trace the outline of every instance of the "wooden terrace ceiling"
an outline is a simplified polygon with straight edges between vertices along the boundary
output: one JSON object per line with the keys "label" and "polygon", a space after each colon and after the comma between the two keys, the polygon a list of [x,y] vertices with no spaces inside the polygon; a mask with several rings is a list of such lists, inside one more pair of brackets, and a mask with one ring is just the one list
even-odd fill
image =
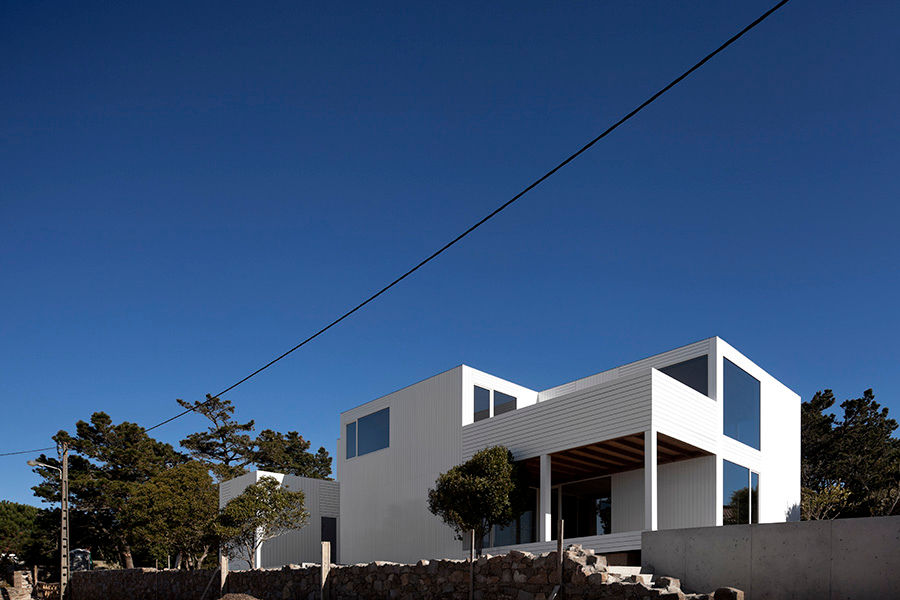
{"label": "wooden terrace ceiling", "polygon": [[[553,485],[637,469],[644,468],[644,433],[638,433],[559,452],[551,455],[551,477]],[[657,434],[657,463],[664,464],[711,454],[665,434]],[[536,457],[522,461],[534,482],[539,482],[540,472],[539,459]]]}

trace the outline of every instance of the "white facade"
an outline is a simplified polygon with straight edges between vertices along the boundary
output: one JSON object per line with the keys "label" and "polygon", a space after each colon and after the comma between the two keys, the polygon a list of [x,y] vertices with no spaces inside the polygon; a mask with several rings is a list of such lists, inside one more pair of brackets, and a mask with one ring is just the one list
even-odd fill
{"label": "white facade", "polygon": [[[535,552],[555,548],[554,529],[559,507],[577,517],[566,521],[566,538],[607,553],[640,549],[641,531],[721,524],[728,519],[755,518],[755,522],[786,521],[800,502],[800,398],[720,338],[715,337],[543,391],[534,391],[463,365],[342,413],[336,460],[341,504],[340,550],[342,563],[384,560],[403,562],[462,555],[462,545],[447,526],[428,512],[426,498],[438,475],[484,448],[504,444],[534,475],[535,508],[529,522],[518,525],[518,534],[495,532],[494,541],[513,534],[528,540],[514,547]],[[660,370],[692,360],[692,370],[705,369],[702,384],[695,376],[690,386]],[[749,478],[744,501],[739,493],[726,499],[723,488],[746,471]],[[476,386],[493,394],[484,419],[476,420]],[[737,427],[745,441],[753,437],[752,419],[757,418],[758,444],[730,438],[726,427]],[[515,410],[496,415],[494,409],[505,395],[514,397]],[[592,502],[608,511],[591,522],[584,502]],[[602,528],[606,533],[573,537],[570,532]],[[746,407],[737,398],[753,398]],[[494,545],[492,553],[511,547]],[[732,386],[726,399],[725,380]],[[588,487],[598,490],[590,493],[577,490]],[[726,425],[725,406],[731,411]]]}
{"label": "white facade", "polygon": [[[221,483],[219,487],[219,505],[222,509],[229,501],[265,476],[275,478],[285,488],[291,491],[302,491],[305,496],[305,508],[309,514],[309,520],[305,526],[262,543],[258,549],[255,558],[255,568],[274,568],[289,564],[297,564],[305,562],[320,562],[322,554],[320,543],[330,536],[329,528],[333,527],[334,541],[338,543],[340,527],[340,498],[338,482],[263,471],[255,471]],[[244,560],[231,559],[228,567],[233,570],[247,569],[250,565]],[[339,544],[332,550],[336,562],[341,561]]]}

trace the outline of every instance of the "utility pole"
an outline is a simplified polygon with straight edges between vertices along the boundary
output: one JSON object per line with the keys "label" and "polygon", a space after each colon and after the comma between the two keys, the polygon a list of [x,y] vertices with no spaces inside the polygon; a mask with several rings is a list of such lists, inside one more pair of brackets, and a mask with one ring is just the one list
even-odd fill
{"label": "utility pole", "polygon": [[68,445],[64,442],[58,442],[57,447],[61,466],[58,467],[33,460],[26,461],[29,466],[57,470],[60,475],[61,509],[60,555],[60,600],[63,600],[69,579],[69,514],[68,505],[69,501],[68,484]]}
{"label": "utility pole", "polygon": [[68,447],[65,442],[61,442],[58,447],[61,463],[61,532],[60,547],[61,551],[60,574],[60,600],[64,599],[69,579],[69,527],[68,488]]}

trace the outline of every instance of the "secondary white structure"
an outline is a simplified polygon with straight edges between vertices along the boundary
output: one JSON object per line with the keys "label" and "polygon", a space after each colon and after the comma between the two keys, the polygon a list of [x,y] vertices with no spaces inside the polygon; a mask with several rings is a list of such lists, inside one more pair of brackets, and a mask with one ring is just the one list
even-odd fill
{"label": "secondary white structure", "polygon": [[[302,491],[305,495],[305,507],[309,514],[308,524],[301,528],[262,543],[256,553],[254,568],[272,568],[305,562],[320,562],[322,554],[321,541],[331,541],[333,563],[340,561],[340,550],[338,544],[338,534],[340,527],[339,485],[336,481],[308,478],[263,471],[254,471],[221,483],[219,487],[219,507],[224,507],[227,502],[264,477],[272,477],[279,481],[283,487],[292,491]],[[228,568],[235,570],[249,568],[247,561],[231,559]]]}
{"label": "secondary white structure", "polygon": [[557,517],[563,513],[567,539],[609,554],[640,549],[641,531],[738,523],[786,521],[796,514],[800,498],[800,397],[717,336],[543,391],[532,390],[463,365],[342,413],[336,460],[340,490],[341,524],[339,530],[340,559],[347,563],[375,560],[409,561],[461,555],[462,547],[448,527],[426,510],[427,491],[439,474],[490,445],[506,445],[532,474],[533,507],[508,528],[492,531],[486,544],[494,553],[510,547],[541,552],[555,547]]}

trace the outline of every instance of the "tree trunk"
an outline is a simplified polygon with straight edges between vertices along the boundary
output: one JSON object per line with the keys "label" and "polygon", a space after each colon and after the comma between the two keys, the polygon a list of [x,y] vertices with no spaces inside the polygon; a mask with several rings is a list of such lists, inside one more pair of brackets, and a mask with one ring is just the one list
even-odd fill
{"label": "tree trunk", "polygon": [[177,570],[181,569],[182,559],[183,561],[183,556],[181,551],[179,551],[176,555],[174,568]]}
{"label": "tree trunk", "polygon": [[209,551],[209,547],[205,546],[200,556],[196,562],[196,568],[201,569],[204,561],[207,556]]}
{"label": "tree trunk", "polygon": [[134,565],[132,553],[130,545],[124,542],[122,542],[120,546],[120,552],[122,560],[123,567],[126,569],[133,569]]}

